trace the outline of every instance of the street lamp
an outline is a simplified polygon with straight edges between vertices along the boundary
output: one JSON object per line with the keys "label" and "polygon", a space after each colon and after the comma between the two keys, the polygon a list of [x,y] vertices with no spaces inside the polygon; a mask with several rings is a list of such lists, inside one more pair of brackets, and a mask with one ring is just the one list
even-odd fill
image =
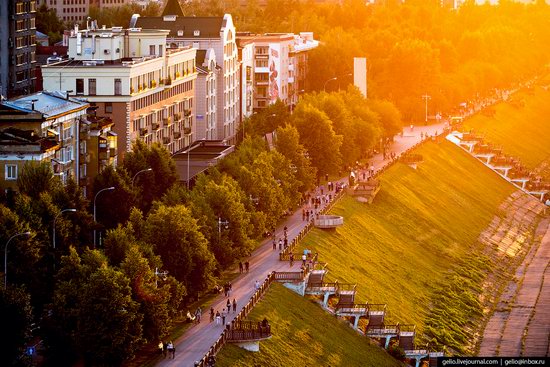
{"label": "street lamp", "polygon": [[326,81],[325,81],[323,89],[324,92],[326,92],[326,85],[331,81],[337,80],[338,78],[339,77],[334,77],[330,79],[329,79]]}
{"label": "street lamp", "polygon": [[224,227],[224,229],[228,229],[228,226],[229,222],[225,220],[222,220],[221,217],[218,217],[218,243],[222,242],[221,241],[221,234],[222,224]]}
{"label": "street lamp", "polygon": [[57,219],[62,213],[67,212],[74,212],[78,211],[74,208],[67,208],[69,209],[64,209],[62,210],[55,216],[53,224],[53,247],[55,250],[56,246],[56,221]]}
{"label": "street lamp", "polygon": [[[98,191],[95,196],[94,199],[93,213],[94,221],[94,225],[96,222],[96,200],[98,196],[101,192],[114,190],[116,188],[113,186],[105,188],[104,188]],[[94,250],[96,246],[96,230],[94,227],[94,238],[93,240]]]}
{"label": "street lamp", "polygon": [[[339,76],[342,77],[350,77],[354,75],[352,73],[348,73],[344,75]],[[338,89],[340,92],[340,81],[338,84]]]}
{"label": "street lamp", "polygon": [[7,254],[8,246],[11,240],[16,237],[19,236],[30,236],[31,233],[27,231],[28,232],[19,233],[14,235],[9,238],[5,246],[4,263],[4,289],[7,289]]}
{"label": "street lamp", "polygon": [[427,123],[428,104],[428,100],[432,97],[426,94],[421,97],[425,100],[425,122]]}
{"label": "street lamp", "polygon": [[155,288],[159,287],[158,286],[158,276],[160,276],[164,279],[166,279],[167,275],[168,275],[168,271],[165,271],[159,272],[158,268],[155,268],[155,273],[154,271],[155,279]]}
{"label": "street lamp", "polygon": [[149,172],[152,171],[152,168],[147,168],[142,170],[141,170],[136,173],[132,178],[132,187],[134,186],[134,182],[136,177],[141,173],[145,172]]}

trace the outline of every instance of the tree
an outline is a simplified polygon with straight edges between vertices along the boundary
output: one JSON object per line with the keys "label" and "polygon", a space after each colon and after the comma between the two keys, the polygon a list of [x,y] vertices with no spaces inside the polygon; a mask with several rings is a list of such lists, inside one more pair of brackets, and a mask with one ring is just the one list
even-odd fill
{"label": "tree", "polygon": [[214,258],[208,250],[208,242],[200,231],[195,219],[188,208],[182,205],[178,205],[171,207],[161,205],[150,213],[146,220],[144,228],[143,239],[154,246],[155,251],[161,258],[165,269],[173,276],[184,285],[190,295],[194,295],[198,292],[208,288],[212,283],[215,266]]}
{"label": "tree", "polygon": [[296,178],[299,182],[298,192],[304,193],[314,187],[315,181],[316,171],[315,167],[312,167],[307,151],[299,141],[300,139],[298,131],[293,125],[287,125],[283,127],[279,127],[276,131],[276,137],[275,144],[277,151],[284,155],[290,162],[295,173]]}
{"label": "tree", "polygon": [[[126,154],[123,166],[127,171],[129,176],[133,178],[131,183],[139,199],[140,205],[143,211],[148,211],[153,201],[158,200],[174,185],[178,178],[176,170],[175,162],[171,159],[170,154],[166,148],[159,144],[154,144],[150,147],[140,140],[136,140],[133,145],[132,151]],[[150,168],[153,170],[150,172],[143,172],[138,174],[139,171],[144,170]]]}
{"label": "tree", "polygon": [[80,257],[74,248],[62,259],[62,266],[57,277],[57,283],[52,304],[51,316],[45,322],[48,331],[46,341],[57,354],[57,358],[64,360],[66,365],[72,359],[81,357],[87,365],[120,365],[123,360],[131,358],[142,341],[141,315],[138,311],[139,306],[131,297],[131,290],[128,279],[123,273],[108,266],[106,259],[98,250],[88,250]]}
{"label": "tree", "polygon": [[54,44],[59,41],[63,37],[61,35],[64,29],[63,22],[58,18],[55,10],[47,7],[46,3],[42,3],[42,5],[38,9],[36,13],[36,29],[44,34],[48,35],[50,44]]}
{"label": "tree", "polygon": [[308,151],[312,164],[318,171],[318,175],[323,175],[327,173],[337,173],[340,168],[342,160],[340,149],[342,142],[342,136],[336,135],[332,127],[332,124],[325,113],[309,104],[302,103],[297,106],[293,116],[293,125],[297,128],[300,138],[300,142]]}
{"label": "tree", "polygon": [[51,192],[55,186],[61,185],[60,181],[54,177],[51,167],[48,162],[42,161],[27,161],[24,166],[17,180],[17,185],[20,192],[27,195],[33,199],[37,199],[42,192]]}
{"label": "tree", "polygon": [[25,353],[25,348],[31,336],[32,310],[30,299],[30,295],[22,288],[10,286],[7,289],[0,286],[0,323],[2,327],[0,331],[0,364],[4,366],[20,365],[19,357]]}

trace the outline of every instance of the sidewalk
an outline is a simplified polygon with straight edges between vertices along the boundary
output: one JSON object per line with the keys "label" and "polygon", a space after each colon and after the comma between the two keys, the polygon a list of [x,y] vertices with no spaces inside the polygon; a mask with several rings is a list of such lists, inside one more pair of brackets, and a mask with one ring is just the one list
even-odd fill
{"label": "sidewalk", "polygon": [[[189,329],[175,342],[176,352],[175,359],[164,359],[158,365],[163,367],[170,366],[193,367],[196,360],[200,360],[220,336],[223,330],[223,326],[209,322],[210,307],[213,307],[215,312],[225,308],[227,299],[221,294],[207,308],[203,309],[202,320],[200,324],[195,324]],[[254,285],[256,280],[262,282],[271,271],[300,271],[301,260],[295,259],[292,269],[287,262],[279,261],[279,251],[272,249],[272,239],[267,239],[250,255],[250,271],[239,275],[232,283],[233,290],[228,298],[237,300],[237,311],[229,313],[225,323],[230,323],[248,301],[254,292]],[[392,151],[399,154],[420,142],[420,133],[428,133],[431,137],[435,132],[442,133],[444,124],[425,126],[416,126],[412,132],[409,127],[405,127],[403,136],[396,136],[391,147]],[[307,222],[302,220],[301,207],[276,229],[276,238],[283,237],[283,227],[287,225],[289,242],[298,235]],[[382,154],[378,154],[370,160],[377,171],[391,160],[383,160]]]}

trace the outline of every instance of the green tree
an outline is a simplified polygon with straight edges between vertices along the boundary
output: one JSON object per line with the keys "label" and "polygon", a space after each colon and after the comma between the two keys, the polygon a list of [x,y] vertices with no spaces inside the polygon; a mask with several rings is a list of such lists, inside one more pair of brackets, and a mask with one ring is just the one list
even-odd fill
{"label": "green tree", "polygon": [[46,3],[42,3],[38,9],[36,13],[36,29],[44,34],[48,35],[50,44],[54,44],[59,41],[62,37],[62,33],[64,29],[64,25],[62,21],[58,18],[55,10],[47,7]]}
{"label": "green tree", "polygon": [[188,208],[182,205],[178,205],[171,207],[160,205],[150,213],[146,220],[144,228],[143,239],[154,246],[155,251],[161,258],[165,269],[173,276],[184,285],[190,295],[194,295],[198,292],[208,288],[212,283],[215,266],[214,258],[208,248],[208,242],[200,231],[195,219]]}
{"label": "green tree", "polygon": [[17,181],[17,185],[20,192],[27,195],[33,199],[37,199],[42,192],[51,192],[54,187],[61,185],[60,181],[54,177],[50,164],[44,161],[27,161],[24,166],[21,173],[18,177]]}
{"label": "green tree", "polygon": [[340,149],[342,142],[342,136],[336,135],[332,127],[332,123],[325,113],[309,104],[302,103],[298,105],[293,115],[293,124],[299,132],[300,142],[306,148],[312,163],[318,170],[318,175],[323,175],[327,173],[337,173],[341,166],[342,159]]}
{"label": "green tree", "polygon": [[7,289],[0,286],[0,323],[2,326],[0,332],[0,364],[4,366],[18,365],[22,362],[18,358],[25,353],[25,348],[31,337],[32,309],[30,301],[30,295],[22,288],[10,286]]}

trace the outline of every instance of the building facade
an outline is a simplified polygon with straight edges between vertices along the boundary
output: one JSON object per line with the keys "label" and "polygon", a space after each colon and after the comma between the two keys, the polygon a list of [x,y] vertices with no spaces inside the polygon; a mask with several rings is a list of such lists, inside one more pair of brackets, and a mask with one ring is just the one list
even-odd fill
{"label": "building facade", "polygon": [[28,94],[34,92],[35,71],[36,59],[35,61],[36,49],[36,0],[2,0],[0,3],[0,94],[5,98],[11,98],[15,96]]}
{"label": "building facade", "polygon": [[240,80],[241,118],[242,119],[251,117],[253,113],[254,103],[254,62],[254,50],[255,44],[251,41],[240,41],[237,39],[238,50],[240,65]]}
{"label": "building facade", "polygon": [[107,29],[88,29],[81,31],[75,29],[69,37],[69,59],[42,67],[44,89],[67,90],[89,101],[91,105],[97,107],[97,115],[108,117],[114,122],[114,131],[118,136],[119,155],[122,160],[124,152],[131,150],[133,141],[141,139],[148,145],[159,143],[164,145],[172,154],[193,143],[194,109],[194,91],[197,72],[195,65],[196,50],[190,47],[175,49],[166,48],[166,37],[169,31],[159,30],[147,30],[139,28],[123,29],[119,26]]}
{"label": "building facade", "polygon": [[254,34],[247,32],[240,32],[237,36],[239,44],[245,45],[250,43],[254,43],[253,86],[254,84],[253,106],[254,110],[260,110],[279,100],[292,108],[297,102],[300,93],[306,89],[307,62],[308,52],[318,46],[318,41],[314,41],[312,32],[304,32],[299,35],[283,33]]}
{"label": "building facade", "polygon": [[167,41],[173,47],[192,47],[199,50],[213,49],[216,57],[216,62],[220,69],[220,74],[217,80],[217,139],[231,144],[235,142],[238,125],[240,121],[240,97],[239,66],[236,42],[236,33],[231,14],[226,14],[222,17],[186,17],[170,14],[165,14],[161,17],[140,17],[136,14],[132,19],[130,26],[151,29],[164,29],[169,30]]}
{"label": "building facade", "polygon": [[196,101],[196,122],[194,134],[197,140],[216,140],[218,135],[217,132],[217,83],[218,74],[222,73],[216,62],[215,52],[212,48],[208,50],[198,50],[196,62],[198,74],[195,91],[197,96]]}

